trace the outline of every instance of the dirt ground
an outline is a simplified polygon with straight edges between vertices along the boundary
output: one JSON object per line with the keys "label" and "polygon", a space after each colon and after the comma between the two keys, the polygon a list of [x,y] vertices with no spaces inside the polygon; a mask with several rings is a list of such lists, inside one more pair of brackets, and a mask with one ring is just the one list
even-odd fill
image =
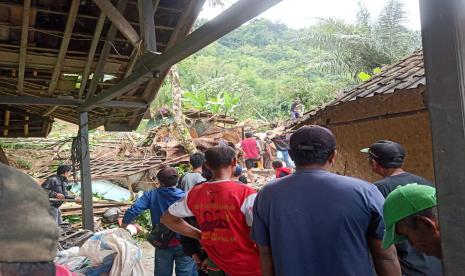
{"label": "dirt ground", "polygon": [[142,243],[140,247],[142,251],[143,257],[143,262],[144,266],[149,273],[147,274],[150,275],[154,275],[154,256],[155,252],[154,248],[151,244],[146,241]]}

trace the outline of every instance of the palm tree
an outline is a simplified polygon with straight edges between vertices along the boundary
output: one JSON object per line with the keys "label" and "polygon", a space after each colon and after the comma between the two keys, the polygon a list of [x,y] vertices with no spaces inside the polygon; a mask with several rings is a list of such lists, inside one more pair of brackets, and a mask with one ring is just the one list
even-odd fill
{"label": "palm tree", "polygon": [[404,27],[405,19],[405,14],[402,0],[389,0],[375,23],[371,22],[369,12],[363,4],[359,1],[359,11],[357,14],[357,20],[355,24],[350,24],[338,19],[331,18],[327,19],[321,19],[320,22],[309,30],[307,40],[319,48],[328,52],[330,55],[320,62],[319,67],[324,70],[329,70],[340,73],[348,73],[354,77],[360,72],[372,72],[373,69],[386,64],[390,64],[407,55],[415,50],[421,45],[419,33],[411,31]]}

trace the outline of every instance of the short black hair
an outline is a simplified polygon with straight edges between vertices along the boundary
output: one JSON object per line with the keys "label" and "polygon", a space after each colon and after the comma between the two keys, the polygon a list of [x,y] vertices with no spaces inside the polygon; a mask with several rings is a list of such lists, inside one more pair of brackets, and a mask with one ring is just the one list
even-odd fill
{"label": "short black hair", "polygon": [[228,146],[215,146],[210,148],[205,152],[206,164],[211,170],[216,170],[229,166],[233,161],[236,157],[236,153],[234,149]]}
{"label": "short black hair", "polygon": [[283,166],[283,162],[279,160],[276,160],[272,162],[272,167],[276,169],[278,168],[282,168]]}
{"label": "short black hair", "polygon": [[297,166],[314,165],[324,165],[330,158],[335,152],[335,148],[331,149],[325,149],[308,151],[304,150],[294,150],[290,149],[289,154],[291,158]]}
{"label": "short black hair", "polygon": [[67,165],[60,165],[59,167],[58,165],[57,171],[57,175],[62,175],[66,173],[66,172],[70,172],[72,170],[71,166]]}
{"label": "short black hair", "polygon": [[204,153],[200,152],[196,152],[190,155],[190,159],[189,161],[192,167],[195,169],[202,167],[205,161],[205,157]]}
{"label": "short black hair", "polygon": [[253,133],[251,132],[246,132],[245,135],[246,138],[252,138],[253,137]]}
{"label": "short black hair", "polygon": [[178,182],[179,177],[177,172],[176,169],[168,166],[161,169],[160,169],[156,175],[156,178],[161,185],[161,186],[166,187],[171,187],[175,186]]}

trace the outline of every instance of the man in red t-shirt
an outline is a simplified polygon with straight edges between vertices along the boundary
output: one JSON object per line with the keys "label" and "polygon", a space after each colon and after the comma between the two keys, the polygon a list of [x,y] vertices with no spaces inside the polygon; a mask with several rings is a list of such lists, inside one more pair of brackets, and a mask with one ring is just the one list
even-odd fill
{"label": "man in red t-shirt", "polygon": [[[176,232],[200,240],[210,259],[229,276],[250,276],[261,275],[259,255],[255,244],[250,238],[250,228],[252,224],[252,209],[256,194],[255,190],[247,186],[231,180],[232,175],[236,167],[236,153],[231,147],[217,146],[207,150],[205,154],[207,167],[212,171],[213,176],[210,181],[196,186],[186,193],[184,199],[173,204],[162,217],[161,222]],[[194,216],[201,228],[200,230],[186,223],[182,218]]]}
{"label": "man in red t-shirt", "polygon": [[260,153],[261,149],[259,144],[258,141],[253,138],[253,134],[249,132],[245,134],[245,139],[241,141],[241,148],[244,154],[245,166],[246,164],[248,180],[253,183],[255,180],[255,178],[251,170],[255,167],[255,163],[260,160]]}

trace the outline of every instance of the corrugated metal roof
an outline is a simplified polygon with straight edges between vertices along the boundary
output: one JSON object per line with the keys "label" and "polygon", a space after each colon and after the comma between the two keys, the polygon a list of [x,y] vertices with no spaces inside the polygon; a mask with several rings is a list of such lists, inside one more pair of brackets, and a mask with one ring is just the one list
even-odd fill
{"label": "corrugated metal roof", "polygon": [[292,122],[288,128],[298,125],[316,116],[321,112],[330,107],[336,106],[363,98],[369,98],[377,95],[394,93],[395,91],[413,89],[426,84],[423,56],[422,50],[418,50],[411,55],[394,64],[382,68],[382,72],[374,76],[369,80],[348,90],[339,93],[335,100],[315,110],[305,113],[303,117],[296,121]]}

